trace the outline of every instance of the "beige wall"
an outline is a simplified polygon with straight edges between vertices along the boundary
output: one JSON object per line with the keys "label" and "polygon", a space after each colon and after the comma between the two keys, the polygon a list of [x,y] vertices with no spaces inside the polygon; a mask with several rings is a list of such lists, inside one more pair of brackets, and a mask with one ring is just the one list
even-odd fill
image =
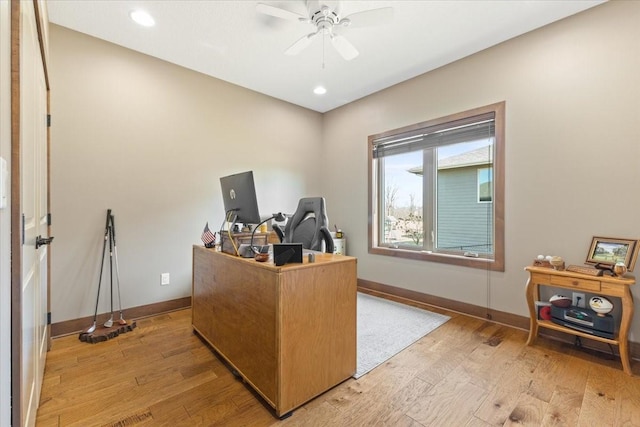
{"label": "beige wall", "polygon": [[[640,168],[640,26],[640,2],[612,2],[600,6],[510,41],[325,114],[324,131],[325,153],[340,153],[333,160],[336,173],[327,178],[326,195],[332,206],[333,217],[347,233],[349,254],[358,257],[359,278],[365,279],[517,314],[527,315],[524,293],[526,275],[523,269],[538,254],[561,255],[571,264],[583,264],[593,235],[640,239],[639,200]],[[367,136],[373,134],[504,100],[506,104],[506,270],[502,273],[372,255],[367,254]],[[631,339],[640,342],[640,316],[635,316]]]}
{"label": "beige wall", "polygon": [[[200,236],[206,221],[216,231],[224,218],[219,181],[220,176],[253,169],[261,213],[265,216],[278,211],[293,212],[300,197],[319,194],[320,188],[316,179],[321,146],[322,115],[58,26],[50,27],[51,44],[52,128],[51,177],[54,244],[52,248],[52,321],[56,322],[93,315],[107,208],[115,213],[123,307],[133,307],[191,295],[191,245],[201,244]],[[108,282],[103,281],[99,313],[109,311]],[[167,272],[172,276],[170,286],[160,286],[160,275]]]}

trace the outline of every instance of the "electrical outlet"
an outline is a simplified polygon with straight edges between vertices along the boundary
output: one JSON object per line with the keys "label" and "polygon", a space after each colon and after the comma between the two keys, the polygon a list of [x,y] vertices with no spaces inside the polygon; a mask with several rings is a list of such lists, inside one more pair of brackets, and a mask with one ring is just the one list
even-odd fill
{"label": "electrical outlet", "polygon": [[586,307],[585,294],[583,293],[573,292],[572,299],[572,305],[580,308],[584,308]]}
{"label": "electrical outlet", "polygon": [[162,286],[169,285],[170,281],[170,274],[168,273],[162,273],[161,276],[161,284]]}

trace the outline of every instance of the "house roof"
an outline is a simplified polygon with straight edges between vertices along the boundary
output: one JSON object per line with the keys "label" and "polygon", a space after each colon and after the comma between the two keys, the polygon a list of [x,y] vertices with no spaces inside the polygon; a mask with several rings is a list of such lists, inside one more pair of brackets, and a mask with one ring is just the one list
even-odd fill
{"label": "house roof", "polygon": [[[493,156],[493,145],[488,145],[447,157],[439,160],[438,166],[438,170],[459,168],[480,165],[491,164]],[[408,172],[418,175],[422,175],[423,171],[423,166],[421,165],[408,169]]]}
{"label": "house roof", "polygon": [[492,163],[493,153],[493,145],[486,146],[441,159],[438,163],[438,169],[447,169],[465,167]]}

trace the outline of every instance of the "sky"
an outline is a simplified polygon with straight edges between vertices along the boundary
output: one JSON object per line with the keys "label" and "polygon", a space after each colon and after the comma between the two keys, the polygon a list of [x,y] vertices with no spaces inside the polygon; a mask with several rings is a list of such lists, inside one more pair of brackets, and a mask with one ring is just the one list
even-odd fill
{"label": "sky", "polygon": [[[391,156],[385,157],[385,169],[387,182],[387,186],[394,185],[399,189],[397,195],[395,206],[402,207],[410,205],[410,195],[413,193],[416,206],[422,206],[422,177],[418,175],[408,172],[409,169],[422,165],[422,151],[417,151]],[[465,152],[474,150],[491,144],[486,140],[481,140],[459,144],[454,144],[438,148],[438,158],[439,160]]]}

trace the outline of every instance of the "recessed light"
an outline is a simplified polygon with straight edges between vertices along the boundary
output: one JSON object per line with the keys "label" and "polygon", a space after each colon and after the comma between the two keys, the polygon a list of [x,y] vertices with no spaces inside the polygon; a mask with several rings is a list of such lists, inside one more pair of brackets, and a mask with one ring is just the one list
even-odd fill
{"label": "recessed light", "polygon": [[317,95],[322,95],[326,93],[328,91],[322,86],[318,86],[312,91]]}
{"label": "recessed light", "polygon": [[135,10],[129,13],[132,20],[140,25],[147,27],[155,26],[155,20],[146,12],[142,10]]}

